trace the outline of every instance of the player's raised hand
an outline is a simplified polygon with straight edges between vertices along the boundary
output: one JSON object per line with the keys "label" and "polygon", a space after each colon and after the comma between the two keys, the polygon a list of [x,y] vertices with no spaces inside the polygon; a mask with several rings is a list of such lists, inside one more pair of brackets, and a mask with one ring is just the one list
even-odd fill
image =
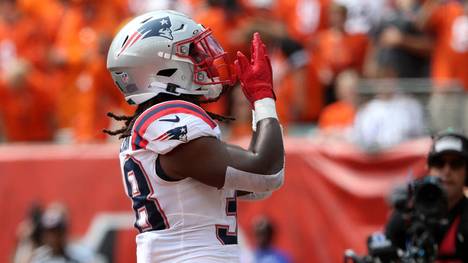
{"label": "player's raised hand", "polygon": [[235,62],[236,69],[241,85],[244,94],[249,101],[252,107],[253,107],[255,101],[265,98],[270,98],[275,99],[275,95],[273,89],[272,72],[270,60],[266,52],[266,46],[262,41],[258,32],[255,32],[251,44],[251,57],[250,61],[242,52],[237,51],[237,58]]}

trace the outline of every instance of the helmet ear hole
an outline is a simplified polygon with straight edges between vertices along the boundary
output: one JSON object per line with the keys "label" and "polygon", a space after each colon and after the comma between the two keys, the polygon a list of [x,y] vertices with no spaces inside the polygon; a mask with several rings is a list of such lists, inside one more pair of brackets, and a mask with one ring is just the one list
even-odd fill
{"label": "helmet ear hole", "polygon": [[165,69],[158,71],[157,75],[159,76],[170,77],[177,71],[177,68],[172,68],[168,69]]}

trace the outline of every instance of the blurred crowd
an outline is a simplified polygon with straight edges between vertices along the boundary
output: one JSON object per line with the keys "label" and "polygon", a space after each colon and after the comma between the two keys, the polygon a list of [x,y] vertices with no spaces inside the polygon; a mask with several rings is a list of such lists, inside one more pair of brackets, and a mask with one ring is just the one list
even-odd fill
{"label": "blurred crowd", "polygon": [[[109,140],[101,131],[114,125],[106,116],[107,111],[129,113],[134,110],[124,102],[106,70],[105,64],[108,46],[119,26],[132,16],[155,9],[174,9],[188,14],[205,26],[210,28],[223,47],[233,58],[237,50],[249,53],[249,44],[253,32],[258,31],[268,46],[273,68],[279,118],[288,133],[290,127],[296,124],[315,124],[322,135],[352,140],[368,147],[385,147],[427,133],[427,119],[419,102],[396,89],[398,79],[415,78],[427,78],[431,80],[431,98],[433,125],[444,130],[444,120],[448,119],[440,109],[456,100],[467,106],[463,90],[468,90],[468,1],[464,0],[160,0],[156,1],[146,0],[1,0],[0,5],[0,139],[7,142],[34,141],[76,142],[103,142]],[[239,89],[233,89],[217,103],[206,105],[207,109],[220,114],[234,116],[237,120],[226,126],[229,137],[234,138],[251,133],[250,110]],[[373,88],[377,96],[366,104],[359,103],[358,86],[362,79],[385,79]],[[461,87],[457,96],[444,96],[453,91],[455,87]]]}
{"label": "blurred crowd", "polygon": [[12,256],[11,262],[16,263],[49,263],[53,262],[58,263],[99,263],[106,262],[102,257],[87,247],[79,243],[72,240],[69,235],[70,220],[67,207],[62,203],[58,202],[51,203],[44,209],[38,204],[32,204],[28,216],[19,225],[17,231],[17,242],[15,251]]}

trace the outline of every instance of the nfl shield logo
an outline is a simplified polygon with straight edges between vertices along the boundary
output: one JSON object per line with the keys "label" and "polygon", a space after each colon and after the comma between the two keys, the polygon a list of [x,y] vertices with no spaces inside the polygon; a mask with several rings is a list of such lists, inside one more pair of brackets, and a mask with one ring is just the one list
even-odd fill
{"label": "nfl shield logo", "polygon": [[128,84],[129,78],[127,73],[125,72],[124,71],[121,75],[121,79],[124,84]]}

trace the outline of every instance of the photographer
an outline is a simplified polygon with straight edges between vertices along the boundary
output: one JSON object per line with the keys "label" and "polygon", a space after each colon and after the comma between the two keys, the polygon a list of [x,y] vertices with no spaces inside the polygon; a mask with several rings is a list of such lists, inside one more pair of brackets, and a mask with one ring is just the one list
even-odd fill
{"label": "photographer", "polygon": [[[438,245],[437,254],[437,262],[447,262],[451,263],[460,262],[468,262],[468,200],[464,194],[464,187],[468,185],[467,171],[468,169],[468,140],[465,136],[451,132],[446,132],[440,134],[434,138],[432,146],[427,158],[428,169],[429,175],[438,178],[445,192],[448,211],[447,217],[448,223],[437,225],[432,232],[434,240]],[[393,213],[386,227],[386,236],[392,241],[393,245],[404,250],[409,248],[407,246],[411,230],[415,223],[404,212],[397,208]]]}

